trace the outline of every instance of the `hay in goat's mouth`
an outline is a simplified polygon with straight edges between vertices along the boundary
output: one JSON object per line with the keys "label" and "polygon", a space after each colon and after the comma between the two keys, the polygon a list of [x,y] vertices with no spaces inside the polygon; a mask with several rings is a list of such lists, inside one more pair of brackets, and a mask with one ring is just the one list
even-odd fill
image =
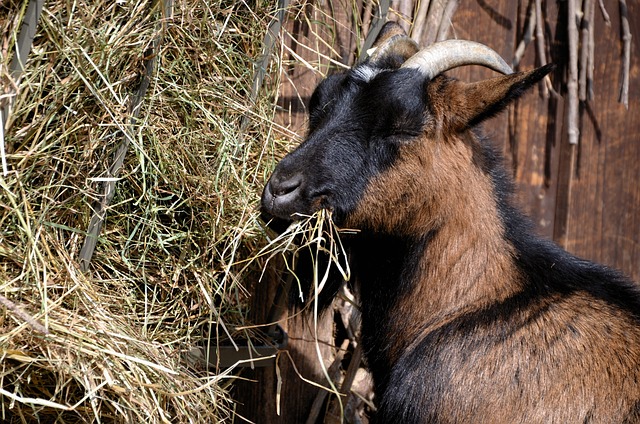
{"label": "hay in goat's mouth", "polygon": [[[338,228],[334,222],[330,211],[323,209],[311,215],[299,215],[297,220],[292,222],[286,230],[269,241],[269,244],[260,251],[258,255],[266,255],[270,259],[277,254],[285,255],[286,269],[297,279],[298,277],[295,272],[295,262],[298,252],[306,249],[311,251],[315,258],[312,275],[315,296],[321,292],[327,281],[330,270],[335,267],[345,281],[350,281],[350,270],[345,249],[340,238],[340,233],[353,233],[353,230]],[[298,281],[299,295],[302,301],[306,301],[304,291],[301,287],[300,281]],[[318,260],[318,255],[324,255],[327,260]],[[286,259],[293,259],[293,263]]]}

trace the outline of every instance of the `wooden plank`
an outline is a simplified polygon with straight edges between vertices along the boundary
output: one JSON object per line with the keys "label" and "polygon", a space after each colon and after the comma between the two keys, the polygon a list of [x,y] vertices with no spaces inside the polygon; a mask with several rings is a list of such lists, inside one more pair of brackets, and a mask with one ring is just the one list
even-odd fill
{"label": "wooden plank", "polygon": [[285,72],[282,78],[278,101],[280,112],[276,118],[281,123],[300,136],[304,135],[306,120],[306,105],[317,84],[326,76],[335,71],[346,67],[354,62],[357,36],[351,24],[355,20],[348,0],[330,2],[331,8],[321,4],[316,6],[313,2],[305,2],[293,6],[289,13],[290,18],[283,34],[283,42],[287,48],[283,59]]}
{"label": "wooden plank", "polygon": [[[542,237],[553,238],[558,182],[559,153],[557,149],[562,137],[563,98],[554,97],[551,93],[545,98],[541,83],[533,91],[516,102],[513,113],[514,117],[510,122],[512,137],[506,145],[507,151],[512,158],[518,186],[518,198],[536,226],[537,231]],[[536,55],[535,38],[527,48],[526,54],[520,64],[519,70],[531,69],[541,65],[541,59]],[[554,62],[559,68],[550,75],[550,79],[557,91],[561,85],[564,64],[559,63],[559,58],[552,55],[545,57],[545,63]],[[556,7],[547,2],[544,15],[549,22],[556,22],[558,18]],[[519,15],[520,27],[526,26],[527,2],[521,0]],[[546,42],[558,45],[558,42],[553,40],[553,34],[546,34]],[[521,39],[517,37],[514,44],[514,51]]]}
{"label": "wooden plank", "polygon": [[[612,265],[640,280],[640,184],[640,124],[636,116],[640,102],[640,43],[632,43],[629,108],[628,112],[617,100],[622,79],[621,70],[622,48],[618,2],[607,1],[606,6],[611,18],[611,27],[606,26],[600,12],[596,10],[596,56],[594,78],[594,98],[583,110],[581,126],[582,136],[577,157],[577,176],[573,181],[566,248],[586,257]],[[630,27],[634,41],[640,39],[640,8],[636,2],[628,2]]]}
{"label": "wooden plank", "polygon": [[[553,99],[544,99],[538,87],[518,101],[507,111],[483,124],[484,131],[498,149],[502,151],[507,165],[512,170],[517,186],[517,197],[522,207],[536,225],[538,233],[550,239],[553,235],[553,230],[557,181],[553,177],[557,174],[558,164],[558,155],[555,149],[562,125],[558,125],[558,101]],[[453,20],[452,36],[462,39],[469,39],[489,45],[510,62],[521,38],[522,29],[526,24],[528,0],[521,0],[517,2],[462,2]],[[496,74],[480,67],[466,67],[451,72],[452,76],[468,81],[492,77]],[[532,42],[527,48],[519,68],[523,70],[537,66],[535,47]],[[555,10],[547,10],[545,15],[555,20]],[[562,75],[557,72],[551,78],[558,78]]]}

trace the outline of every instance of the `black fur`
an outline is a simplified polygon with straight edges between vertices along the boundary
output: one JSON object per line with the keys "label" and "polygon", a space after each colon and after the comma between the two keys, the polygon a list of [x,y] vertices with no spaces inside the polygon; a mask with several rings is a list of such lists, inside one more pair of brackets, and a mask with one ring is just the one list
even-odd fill
{"label": "black fur", "polygon": [[[397,157],[399,144],[420,134],[425,122],[426,97],[425,90],[415,88],[426,83],[416,70],[404,70],[395,72],[382,71],[370,81],[363,81],[355,71],[331,77],[323,81],[314,92],[310,102],[309,135],[302,144],[279,163],[263,194],[263,211],[267,220],[272,216],[284,218],[293,218],[295,213],[310,214],[320,208],[332,209],[334,221],[339,222],[356,207],[369,180],[392,165]],[[294,189],[297,196],[295,202],[278,204],[278,195]],[[300,181],[293,189],[288,185],[282,189],[283,181],[289,181],[300,175]]]}

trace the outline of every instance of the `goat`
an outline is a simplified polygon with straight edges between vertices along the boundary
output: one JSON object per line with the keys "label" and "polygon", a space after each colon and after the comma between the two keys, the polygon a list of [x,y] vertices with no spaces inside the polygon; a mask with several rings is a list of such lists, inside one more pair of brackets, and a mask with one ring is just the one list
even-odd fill
{"label": "goat", "polygon": [[[332,211],[336,224],[360,230],[345,241],[349,248],[351,268],[362,309],[361,341],[374,382],[377,407],[374,423],[488,422],[501,423],[640,422],[640,289],[618,272],[574,256],[534,234],[529,222],[515,205],[511,180],[497,154],[477,128],[553,70],[552,65],[514,74],[493,50],[461,40],[420,50],[394,23],[387,23],[376,43],[376,49],[368,59],[343,73],[330,76],[318,85],[309,104],[309,129],[305,141],[278,163],[262,194],[262,210],[267,216],[287,220],[325,208]],[[506,75],[468,84],[442,75],[445,70],[472,63],[490,67]]]}

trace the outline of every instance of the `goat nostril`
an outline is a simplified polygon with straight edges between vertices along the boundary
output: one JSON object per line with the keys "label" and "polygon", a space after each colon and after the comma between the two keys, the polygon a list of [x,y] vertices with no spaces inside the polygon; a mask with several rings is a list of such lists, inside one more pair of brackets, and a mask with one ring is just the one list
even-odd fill
{"label": "goat nostril", "polygon": [[283,179],[278,178],[271,181],[272,192],[274,196],[282,196],[290,193],[294,191],[301,185],[302,181],[302,175],[298,174],[293,175],[293,176]]}

